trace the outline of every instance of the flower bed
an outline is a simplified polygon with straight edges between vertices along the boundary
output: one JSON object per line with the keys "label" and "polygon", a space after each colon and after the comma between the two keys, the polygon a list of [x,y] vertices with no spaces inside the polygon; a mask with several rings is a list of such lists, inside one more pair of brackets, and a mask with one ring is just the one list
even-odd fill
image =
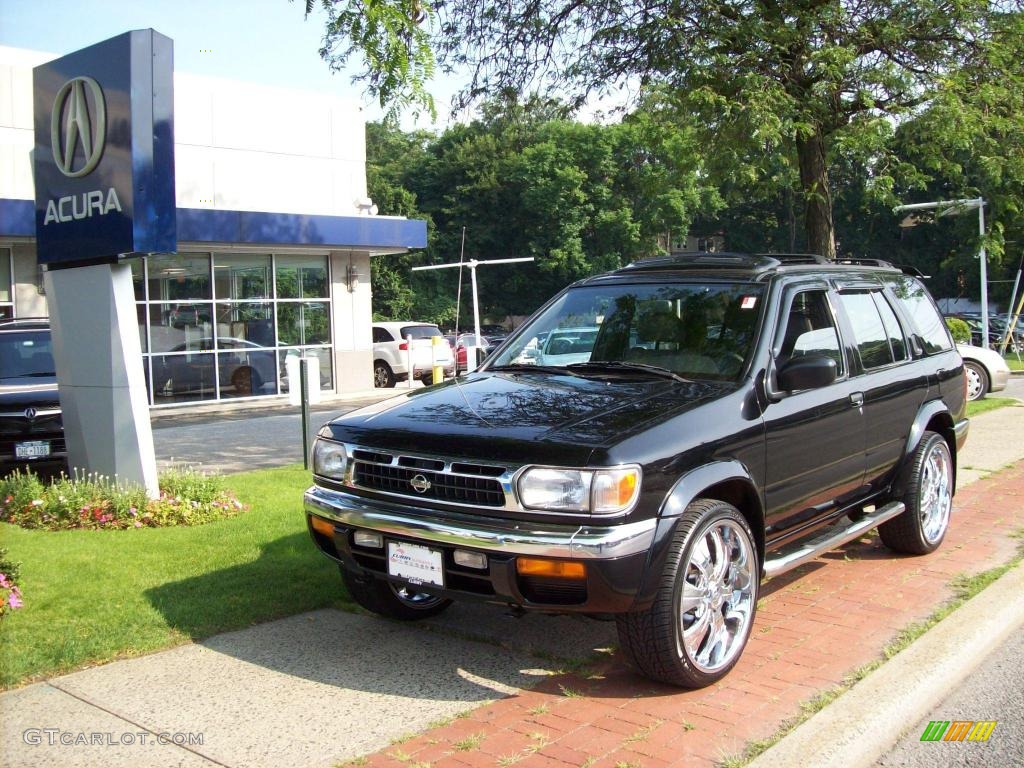
{"label": "flower bed", "polygon": [[122,485],[104,476],[88,475],[71,478],[63,475],[48,484],[32,473],[17,471],[0,480],[0,519],[27,528],[40,528],[50,530],[79,529],[121,529],[202,524],[236,514],[245,508],[235,496],[223,488],[220,478],[202,473],[190,467],[174,467],[160,474],[158,499],[149,499],[142,487]]}

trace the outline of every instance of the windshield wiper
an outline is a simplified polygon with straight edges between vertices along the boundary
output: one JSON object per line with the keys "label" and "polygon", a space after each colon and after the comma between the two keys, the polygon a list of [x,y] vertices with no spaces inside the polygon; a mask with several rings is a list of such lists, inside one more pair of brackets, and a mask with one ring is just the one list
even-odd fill
{"label": "windshield wiper", "polygon": [[605,370],[620,371],[630,371],[654,375],[689,384],[690,380],[685,378],[666,368],[638,362],[614,361],[592,361],[570,364],[568,368],[584,371],[601,371]]}
{"label": "windshield wiper", "polygon": [[485,370],[496,372],[524,372],[543,373],[559,375],[578,376],[580,375],[572,371],[567,367],[559,366],[538,365],[528,364],[509,364],[505,365],[490,366]]}

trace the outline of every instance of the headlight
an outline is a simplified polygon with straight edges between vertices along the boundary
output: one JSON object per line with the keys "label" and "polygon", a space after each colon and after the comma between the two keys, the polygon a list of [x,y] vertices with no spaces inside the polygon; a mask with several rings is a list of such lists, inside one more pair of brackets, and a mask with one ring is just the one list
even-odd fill
{"label": "headlight", "polygon": [[603,470],[585,470],[538,467],[528,469],[521,476],[518,482],[519,499],[526,508],[553,511],[584,512],[599,515],[609,515],[621,512],[634,504],[639,493],[641,472],[637,465]]}
{"label": "headlight", "polygon": [[318,438],[314,441],[313,456],[313,470],[315,474],[338,480],[343,479],[347,463],[347,454],[344,446],[339,443]]}

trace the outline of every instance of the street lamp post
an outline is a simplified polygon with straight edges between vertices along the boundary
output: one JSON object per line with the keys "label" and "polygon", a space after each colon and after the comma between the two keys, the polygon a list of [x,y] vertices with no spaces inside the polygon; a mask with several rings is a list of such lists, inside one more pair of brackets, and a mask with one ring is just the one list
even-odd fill
{"label": "street lamp post", "polygon": [[[938,201],[897,206],[893,209],[895,213],[923,210],[937,210],[936,218],[948,215],[957,215],[970,210],[977,209],[979,218],[979,234],[981,238],[981,243],[979,251],[980,269],[980,292],[982,315],[982,346],[988,349],[989,341],[989,323],[987,277],[987,252],[984,244],[985,228],[984,212],[985,200],[980,197],[975,199],[966,199],[947,201]],[[915,222],[905,226],[916,226]]]}

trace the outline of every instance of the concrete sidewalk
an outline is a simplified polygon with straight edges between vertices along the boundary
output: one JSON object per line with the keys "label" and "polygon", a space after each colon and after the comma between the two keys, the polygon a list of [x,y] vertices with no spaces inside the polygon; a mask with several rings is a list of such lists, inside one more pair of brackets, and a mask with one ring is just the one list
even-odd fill
{"label": "concrete sidewalk", "polygon": [[[680,691],[639,678],[607,651],[615,642],[614,625],[579,618],[531,615],[515,620],[498,607],[457,605],[436,620],[413,626],[335,611],[319,611],[215,637],[200,643],[73,673],[0,695],[0,766],[332,766],[357,756],[365,766],[453,768],[520,765],[526,768],[708,766],[741,752],[749,740],[770,736],[808,700],[840,682],[847,673],[874,659],[901,628],[927,615],[950,594],[948,583],[955,574],[981,571],[1011,559],[1017,544],[1008,534],[1024,526],[1024,462],[964,485],[972,479],[1024,458],[1024,406],[984,414],[976,419],[960,463],[964,466],[951,529],[942,548],[928,557],[902,557],[888,551],[869,535],[764,585],[751,640],[738,666],[719,684],[701,691]],[[852,691],[823,711],[840,713]],[[585,662],[586,673],[557,673]],[[796,752],[802,764],[812,764],[801,746]],[[868,699],[880,705],[883,693]]]}

